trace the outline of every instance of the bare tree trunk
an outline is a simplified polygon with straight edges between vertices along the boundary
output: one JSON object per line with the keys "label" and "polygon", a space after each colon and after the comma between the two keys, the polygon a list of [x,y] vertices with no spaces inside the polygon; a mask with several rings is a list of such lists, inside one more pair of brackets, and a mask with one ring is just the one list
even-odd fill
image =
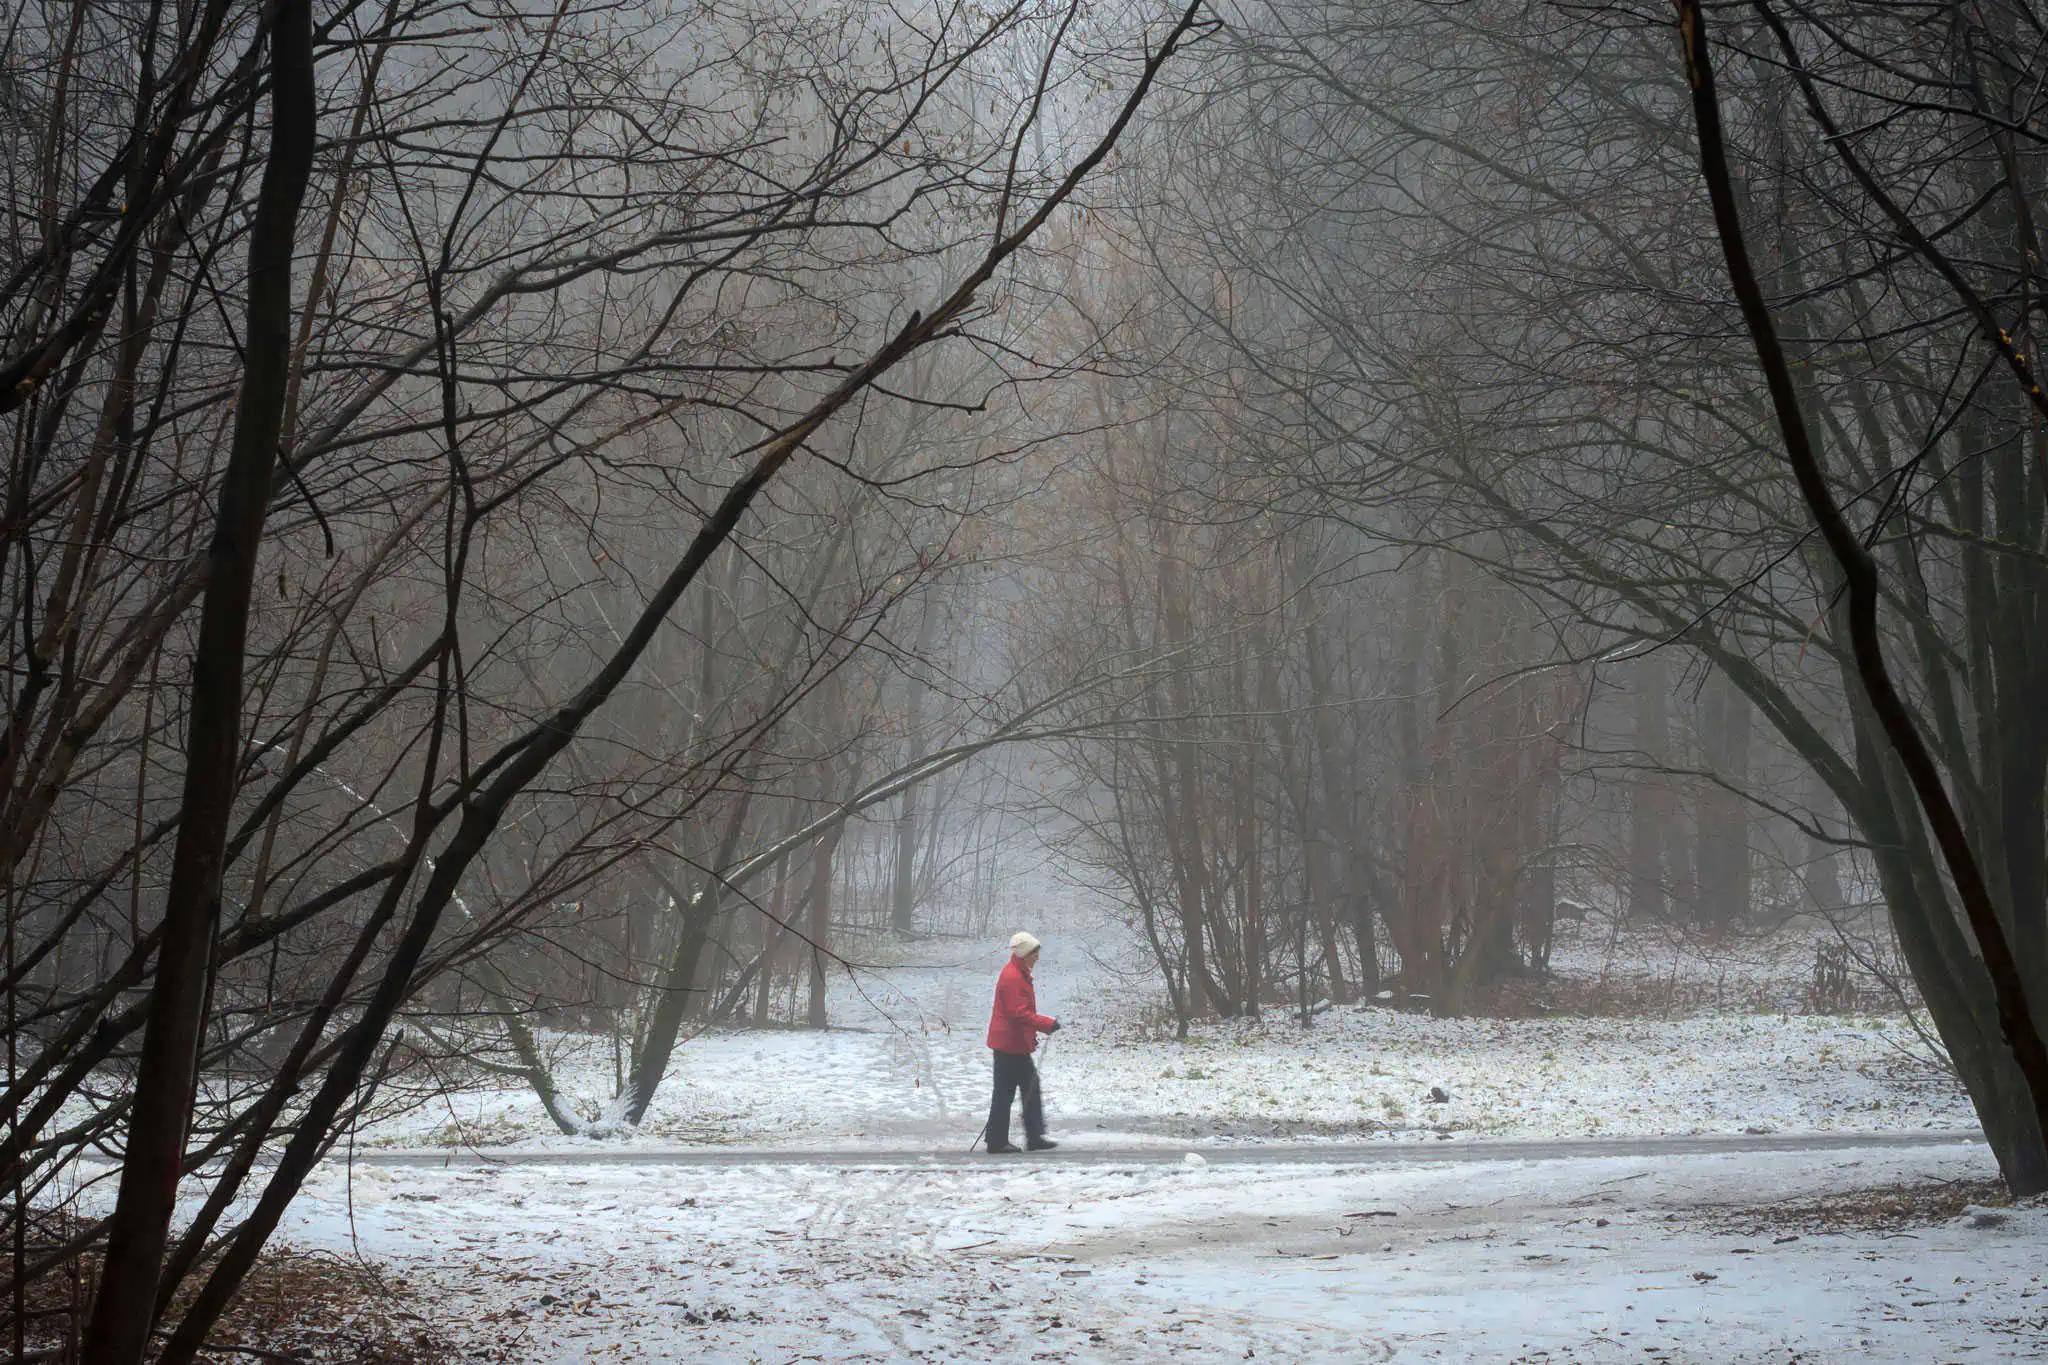
{"label": "bare tree trunk", "polygon": [[[898,936],[909,936],[914,930],[914,913],[917,896],[916,859],[919,841],[918,805],[922,786],[914,786],[904,793],[901,810],[894,827],[894,858],[891,882],[891,927]],[[904,752],[906,760],[921,751],[926,684],[914,670],[904,679],[908,692],[904,714]],[[915,658],[922,660],[929,656],[940,612],[936,604],[926,599],[918,633]]]}
{"label": "bare tree trunk", "polygon": [[[724,884],[715,876],[707,876],[696,895],[687,894],[657,871],[656,876],[675,904],[674,912],[679,918],[678,939],[660,981],[656,1000],[631,1069],[625,1115],[630,1124],[641,1123],[665,1075],[689,1004],[710,929],[719,916],[724,900]],[[738,796],[710,865],[715,872],[731,865],[743,832],[751,800],[751,790]]]}
{"label": "bare tree trunk", "polygon": [[827,956],[831,941],[830,922],[835,853],[843,831],[843,825],[835,824],[813,844],[810,869],[809,906],[810,971],[807,1022],[811,1029],[825,1029],[828,1025],[827,1002],[828,963]]}
{"label": "bare tree trunk", "polygon": [[[1352,906],[1351,922],[1357,939],[1362,989],[1376,987],[1378,976],[1370,903],[1362,887],[1354,884],[1360,873],[1348,865],[1349,842],[1340,839],[1339,831],[1350,831],[1355,817],[1345,799],[1335,693],[1322,629],[1311,604],[1304,634],[1314,750],[1303,767],[1304,856],[1324,954],[1329,969],[1333,1001],[1341,1005],[1351,999],[1337,938],[1337,902],[1340,898]],[[1320,776],[1320,793],[1308,783],[1311,769]]]}
{"label": "bare tree trunk", "polygon": [[[789,938],[787,899],[790,859],[786,856],[776,862],[774,887],[769,906],[771,923],[767,926],[758,990],[753,1010],[754,1027],[764,1027],[768,1021],[775,970],[784,956],[784,946]],[[790,818],[792,830],[798,817],[793,812]]]}
{"label": "bare tree trunk", "polygon": [[[1991,990],[2000,1034],[2022,1085],[2010,1101],[2032,1125],[2028,1169],[2018,1174],[2007,1149],[1999,1147],[2000,1161],[2016,1194],[2035,1194],[2048,1180],[2040,1149],[2048,1131],[2048,1049],[2005,923],[1937,762],[1889,671],[1879,627],[1880,582],[1875,560],[1841,512],[1805,423],[1792,375],[1745,245],[1727,161],[1704,13],[1698,0],[1676,0],[1685,69],[1692,96],[1703,177],[1707,184],[1728,273],[1769,389],[1787,457],[1812,517],[1847,586],[1843,605],[1855,668],[1869,707],[1939,848]],[[1762,16],[1792,63],[1812,111],[1836,152],[1863,178],[1854,153],[1822,106],[1783,22],[1766,10]],[[1938,903],[1920,908],[1923,920],[1948,912],[1948,900],[1937,889]],[[2038,393],[2038,385],[2022,361],[2015,372]]]}
{"label": "bare tree trunk", "polygon": [[[1211,893],[1202,823],[1203,803],[1199,769],[1200,750],[1194,734],[1195,702],[1190,661],[1179,657],[1169,667],[1169,696],[1181,733],[1170,745],[1172,780],[1162,772],[1162,796],[1176,868],[1191,1010],[1206,1005],[1227,1016],[1236,1012],[1229,994],[1213,975],[1209,963],[1209,897]],[[1162,547],[1159,574],[1162,625],[1168,647],[1185,650],[1192,646],[1187,568]]]}
{"label": "bare tree trunk", "polygon": [[1699,723],[1703,765],[1713,778],[1700,789],[1696,821],[1695,918],[1706,926],[1725,927],[1747,918],[1750,908],[1752,889],[1748,804],[1741,794],[1749,776],[1752,708],[1750,702],[1720,670],[1713,671],[1701,692]]}
{"label": "bare tree trunk", "polygon": [[[1838,910],[1846,905],[1841,869],[1843,857],[1841,845],[1816,835],[1806,837],[1803,881],[1809,898],[1815,907],[1824,911]],[[1839,825],[1840,804],[1824,779],[1815,771],[1809,769],[1807,805],[1809,820],[1822,831],[1831,831]]]}
{"label": "bare tree trunk", "polygon": [[1669,787],[1658,767],[1668,762],[1669,736],[1667,707],[1669,683],[1664,650],[1655,648],[1637,661],[1634,672],[1635,708],[1635,748],[1644,767],[1634,778],[1630,799],[1626,893],[1626,913],[1635,920],[1661,920],[1667,911],[1666,864],[1672,809]]}
{"label": "bare tree trunk", "polygon": [[1557,904],[1557,863],[1564,804],[1562,785],[1554,755],[1546,755],[1552,759],[1542,777],[1533,812],[1535,824],[1531,846],[1540,850],[1525,880],[1523,896],[1525,935],[1530,955],[1529,967],[1540,977],[1548,975]]}
{"label": "bare tree trunk", "polygon": [[231,447],[221,486],[195,657],[181,814],[122,1173],[100,1285],[85,1338],[83,1358],[94,1365],[127,1365],[141,1360],[154,1324],[159,1279],[196,1083],[197,1057],[212,978],[212,948],[219,917],[224,850],[239,773],[244,652],[257,558],[278,451],[290,368],[293,246],[298,212],[310,176],[316,130],[310,6],[303,0],[279,0],[269,37],[272,107],[270,142],[251,232],[244,365]]}
{"label": "bare tree trunk", "polygon": [[1241,961],[1236,991],[1245,1011],[1255,1017],[1260,1013],[1260,999],[1265,977],[1266,937],[1263,864],[1263,826],[1258,814],[1258,794],[1260,782],[1259,746],[1245,715],[1257,704],[1246,682],[1247,664],[1241,647],[1231,670],[1232,708],[1241,717],[1232,726],[1237,741],[1231,765],[1231,813],[1235,851],[1237,919],[1241,927]]}

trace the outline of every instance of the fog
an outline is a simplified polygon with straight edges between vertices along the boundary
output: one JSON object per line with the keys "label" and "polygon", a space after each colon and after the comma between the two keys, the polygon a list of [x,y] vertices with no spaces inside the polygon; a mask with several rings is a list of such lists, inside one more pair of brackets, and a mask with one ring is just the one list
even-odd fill
{"label": "fog", "polygon": [[[1739,9],[1492,1],[902,4],[793,0],[144,7],[18,2],[1,53],[0,420],[6,421],[4,859],[8,1331],[16,1358],[116,1361],[311,1347],[246,1326],[280,1254],[314,1245],[333,1162],[369,1145],[740,1143],[967,1145],[987,1064],[980,1016],[1018,929],[1046,941],[1039,989],[1084,1019],[1067,1092],[1042,1053],[1053,1114],[1162,1143],[1418,1135],[1406,1109],[1514,1083],[1433,1135],[1593,1139],[1594,1126],[1502,1116],[1538,1090],[1591,1082],[1533,1072],[1608,1016],[1639,1021],[1614,1047],[1755,1075],[1883,1073],[1895,1119],[1851,1124],[1835,1091],[1781,1121],[1822,1131],[1972,1130],[1977,1164],[1922,1173],[2027,1200],[2048,1183],[2048,404],[2040,386],[2041,18],[2022,0],[1916,6],[1774,0]],[[1360,1091],[1361,1118],[1297,1094],[1256,1113],[1146,1089],[1229,1041],[1252,1047],[1235,1105],[1301,1059],[1349,1079],[1418,1048],[1406,1091]],[[1631,1136],[1759,1132],[1755,1095],[1692,1111],[1646,1077],[1583,1095],[1651,1115]],[[1657,1031],[1679,1017],[1789,1026],[1795,1013],[1876,1031],[1773,1041],[1793,1062]],[[623,1355],[735,1357],[786,1344],[767,1300],[723,1335],[602,1339]],[[1023,1349],[960,1322],[885,1346],[825,1342],[833,1358],[950,1358]],[[2018,1344],[1961,1318],[1889,1341],[1900,1359]],[[1496,1057],[1472,1039],[1540,1017],[1560,1028]],[[1341,1349],[1295,1312],[1268,1354]],[[769,1213],[726,1211],[716,1235],[753,1246]],[[1067,1354],[1149,1360],[1137,1346],[1074,1339]],[[1528,1345],[1481,1333],[1451,1348],[1476,1360]],[[436,1350],[481,1351],[477,1307]],[[1677,1335],[1700,1358],[1731,1358],[1734,1338]],[[859,1103],[813,1123],[841,1072]],[[705,1098],[751,1066],[754,1094]]]}

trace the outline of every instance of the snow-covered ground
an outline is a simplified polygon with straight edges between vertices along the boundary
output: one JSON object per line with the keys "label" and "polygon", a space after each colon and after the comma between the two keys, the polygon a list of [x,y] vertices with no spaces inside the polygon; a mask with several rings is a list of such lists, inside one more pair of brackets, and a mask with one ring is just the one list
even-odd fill
{"label": "snow-covered ground", "polygon": [[[1283,1007],[1260,1018],[1197,1025],[1186,1042],[1176,1041],[1142,952],[1101,910],[1045,887],[1011,913],[1047,941],[1037,978],[1040,1007],[1065,1025],[1041,1058],[1050,1121],[1068,1134],[1163,1142],[1426,1136],[1550,1137],[1664,1133],[1825,1132],[1971,1128],[1969,1103],[1902,1015],[1812,1015],[1785,1009],[1812,963],[1815,931],[1713,947],[1639,934],[1618,938],[1597,919],[1562,929],[1553,966],[1577,987],[1675,1007],[1647,1014],[1444,1020],[1376,1005],[1328,1010],[1305,1028]],[[642,1144],[967,1145],[985,1113],[989,1061],[983,1042],[991,986],[1013,923],[1007,918],[986,941],[878,942],[849,949],[863,965],[831,986],[831,1032],[714,1030],[686,1041],[640,1130],[601,1139],[561,1138],[523,1082],[496,1078],[377,1123],[357,1140],[370,1146]],[[596,1118],[614,1093],[614,1053],[605,1039],[549,1035],[560,1087]]]}
{"label": "snow-covered ground", "polygon": [[[1626,1011],[1447,1021],[1377,1005],[1202,1025],[1177,1042],[1139,955],[1098,910],[1046,894],[1006,915],[988,940],[854,945],[863,968],[833,983],[831,1032],[715,1032],[688,1040],[642,1129],[600,1138],[558,1136],[528,1092],[489,1078],[354,1135],[379,1160],[321,1167],[279,1233],[288,1244],[366,1257],[400,1297],[473,1359],[506,1361],[1315,1360],[1602,1362],[2034,1360],[2048,1349],[2048,1210],[2035,1205],[1972,1219],[1946,1189],[1996,1176],[1980,1142],[1885,1148],[1851,1137],[1835,1150],[1508,1154],[1456,1140],[1810,1132],[1860,1134],[1971,1129],[1969,1107],[1900,1016],[1805,1015],[1792,1007],[1818,940],[1810,934],[1733,947],[1621,936],[1594,921],[1559,941],[1556,964],[1583,998],[1626,1001]],[[1046,939],[1039,1004],[1066,1022],[1043,1059],[1051,1120],[1069,1150],[1055,1158],[964,1158],[986,1106],[988,995],[1009,931],[1021,923]],[[613,1093],[613,1058],[603,1041],[553,1034],[562,1088],[597,1114]],[[398,1149],[481,1144],[487,1162],[462,1168],[384,1164]],[[1320,1142],[1306,1162],[1225,1161],[1237,1143]],[[630,1165],[656,1148],[744,1148],[775,1154]],[[1903,1188],[1922,1213],[1881,1227],[1852,1216]],[[1815,1199],[1851,1210],[1845,1225],[1813,1215]],[[882,1150],[953,1153],[951,1160],[879,1157]],[[1373,1140],[1373,1163],[1329,1139]],[[1149,1144],[1166,1162],[1112,1153]],[[1415,1140],[1448,1163],[1403,1156]]]}
{"label": "snow-covered ground", "polygon": [[1354,1168],[989,1163],[986,1167],[636,1166],[321,1169],[282,1232],[295,1244],[365,1254],[476,1358],[549,1364],[594,1361],[1208,1360],[1698,1362],[2025,1360],[2048,1350],[2048,1210],[2038,1206],[1876,1231],[1791,1230],[1770,1211],[1779,1200],[1992,1175],[1982,1146],[1959,1144],[1923,1150],[1747,1154]]}

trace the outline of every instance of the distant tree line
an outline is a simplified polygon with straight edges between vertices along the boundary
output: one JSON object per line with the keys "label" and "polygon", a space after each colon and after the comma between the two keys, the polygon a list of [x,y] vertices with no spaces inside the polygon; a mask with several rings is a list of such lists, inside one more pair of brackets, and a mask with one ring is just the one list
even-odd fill
{"label": "distant tree line", "polygon": [[[1031,712],[946,683],[933,586],[973,560],[952,538],[986,499],[974,472],[1014,457],[999,427],[931,420],[999,410],[1040,369],[991,298],[1107,154],[1201,21],[1195,6],[1137,10],[1098,24],[1077,5],[943,5],[919,14],[787,0],[731,5],[117,5],[21,8],[0,57],[8,210],[0,234],[0,416],[9,434],[0,587],[9,632],[0,767],[6,1069],[0,1154],[11,1346],[58,1331],[83,1360],[194,1359],[316,1160],[396,1083],[466,1030],[516,1034],[537,1001],[573,1003],[597,978],[638,997],[632,1070],[658,1076],[710,944],[742,907],[722,891],[733,861],[780,849],[747,888],[809,878],[811,901],[753,921],[759,982],[827,969],[832,850],[850,813],[893,801],[914,880],[927,839],[911,791]],[[87,1314],[66,1326],[27,1314],[29,1288],[83,1268]],[[113,1179],[111,1213],[80,1215],[78,1183]]]}
{"label": "distant tree line", "polygon": [[[1135,699],[1159,741],[1084,763],[1095,857],[1150,931],[1183,1017],[1389,978],[1445,1008],[1471,1008],[1474,986],[1541,962],[1559,887],[1619,914],[1730,927],[1798,907],[1878,906],[2015,1190],[2048,1187],[2040,1114],[2048,1077],[2028,1061],[2048,993],[2048,464],[2038,357],[2041,26],[2030,6],[1764,3],[1715,12],[1712,47],[1721,174],[1790,389],[1772,387],[1724,257],[1677,10],[1499,1],[1344,8],[1275,1],[1231,6],[1228,30],[1146,131],[1119,217],[1100,222],[1098,327],[1129,360],[1101,461],[1109,547],[1084,570],[1103,590],[1094,618],[1183,649],[1184,677]],[[1797,428],[1817,452],[1818,485],[1787,442]],[[1885,664],[1897,705],[1872,689],[1871,658]]]}

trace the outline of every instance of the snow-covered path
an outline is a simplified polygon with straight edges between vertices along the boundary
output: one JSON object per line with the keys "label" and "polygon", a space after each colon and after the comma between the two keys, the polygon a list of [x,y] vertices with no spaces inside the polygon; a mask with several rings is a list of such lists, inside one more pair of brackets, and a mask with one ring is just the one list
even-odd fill
{"label": "snow-covered path", "polygon": [[[528,1093],[489,1078],[359,1132],[351,1159],[323,1163],[281,1230],[282,1240],[373,1260],[478,1359],[544,1365],[613,1361],[1487,1361],[1570,1362],[2003,1361],[2048,1351],[2048,1209],[2028,1207],[1979,1226],[1951,1195],[1996,1176],[1960,1090],[1918,1056],[1912,1027],[1899,1016],[1805,1015],[1794,1004],[1805,944],[1766,945],[1755,962],[1698,961],[1604,933],[1565,943],[1559,958],[1581,983],[1713,981],[1712,1005],[1616,1014],[1437,1020],[1382,1005],[1200,1024],[1176,1041],[1143,967],[1086,904],[1050,914],[1051,895],[1023,924],[1044,932],[1040,1006],[1066,1020],[1046,1068],[1057,1154],[995,1158],[967,1151],[987,1099],[987,996],[1009,923],[987,941],[869,945],[861,972],[833,979],[831,1031],[707,1032],[685,1043],[645,1125],[599,1137],[554,1133]],[[1889,1226],[1770,1225],[1782,1204],[1882,1205],[1903,1188],[1948,1209]],[[558,1080],[594,1114],[615,1088],[618,1060],[602,1039],[554,1035]]]}
{"label": "snow-covered path", "polygon": [[[1144,966],[1095,908],[1043,898],[983,941],[873,942],[831,986],[831,1031],[708,1031],[687,1041],[641,1127],[564,1137],[526,1091],[487,1075],[461,1094],[436,1094],[357,1133],[351,1158],[323,1162],[280,1231],[282,1240],[372,1260],[478,1360],[560,1365],[610,1361],[1348,1361],[1709,1362],[2019,1360],[2048,1352],[2048,1207],[2021,1208],[1984,1224],[1956,1216],[1955,1188],[1986,1188],[1996,1169],[1954,1080],[1928,1065],[1905,1018],[1801,1013],[1796,982],[1811,943],[1757,945],[1755,961],[1587,933],[1561,945],[1559,965],[1589,990],[1625,989],[1648,1007],[1616,1013],[1442,1020],[1370,1002],[1313,1016],[1201,1022],[1177,1040]],[[987,994],[1012,921],[1044,932],[1039,1004],[1065,1021],[1045,1068],[1056,1154],[994,1158],[968,1150],[987,1100]],[[617,1087],[618,1055],[604,1038],[555,1033],[547,1039],[563,1090],[593,1116]],[[1904,1197],[1938,1207],[1893,1225],[1771,1225],[1778,1206],[1837,1199],[1853,1210]]]}
{"label": "snow-covered path", "polygon": [[[1234,1166],[1307,1165],[1339,1167],[1690,1156],[1750,1153],[1856,1151],[1982,1146],[1981,1134],[1968,1130],[1917,1132],[1756,1135],[1644,1136],[1574,1139],[1277,1143],[1201,1148],[1199,1163]],[[468,1169],[497,1166],[601,1166],[740,1167],[766,1165],[883,1169],[895,1167],[974,1167],[1005,1174],[1010,1165],[1192,1165],[1179,1147],[1087,1143],[1070,1139],[1057,1151],[999,1160],[980,1152],[927,1148],[654,1148],[593,1143],[573,1148],[454,1150],[444,1152],[370,1151],[331,1154],[329,1161],[388,1167]]]}
{"label": "snow-covered path", "polygon": [[435,1325],[454,1324],[473,1359],[551,1365],[604,1361],[1376,1361],[1681,1362],[1746,1365],[1792,1361],[2031,1361],[2048,1350],[2048,1207],[1838,1231],[1783,1204],[1831,1198],[1856,1211],[1901,1185],[1932,1191],[1993,1173],[1981,1144],[1955,1144],[1362,1166],[992,1162],[976,1166],[512,1164],[439,1171],[391,1164],[322,1167],[282,1230],[292,1243],[376,1260]]}
{"label": "snow-covered path", "polygon": [[[1178,1041],[1143,951],[1102,906],[1045,892],[1029,918],[1021,911],[986,939],[864,943],[860,971],[832,976],[830,1031],[710,1029],[683,1042],[643,1124],[595,1144],[607,1157],[628,1147],[869,1148],[892,1152],[965,1150],[987,1109],[989,1056],[984,1044],[992,979],[1006,956],[1009,923],[1033,925],[1048,942],[1038,978],[1040,1007],[1064,1020],[1044,1062],[1047,1110],[1055,1130],[1090,1144],[1171,1149],[1301,1140],[1569,1139],[1680,1134],[1950,1132],[1972,1127],[1975,1116],[1956,1081],[1929,1063],[1912,1024],[1900,1015],[1806,1014],[1791,1005],[1810,941],[1745,945],[1754,958],[1702,960],[1673,945],[1568,927],[1554,962],[1580,985],[1690,982],[1669,999],[1691,999],[1707,980],[1730,1006],[1640,1013],[1442,1019],[1372,1003],[1324,1011],[1307,1026],[1279,1007],[1259,1018],[1199,1022]],[[559,1135],[524,1082],[484,1073],[460,1093],[427,1095],[406,1112],[384,1116],[357,1135],[357,1149],[588,1148],[589,1139]],[[594,1120],[606,1112],[619,1084],[620,1054],[604,1036],[547,1033],[557,1084],[570,1105]]]}

